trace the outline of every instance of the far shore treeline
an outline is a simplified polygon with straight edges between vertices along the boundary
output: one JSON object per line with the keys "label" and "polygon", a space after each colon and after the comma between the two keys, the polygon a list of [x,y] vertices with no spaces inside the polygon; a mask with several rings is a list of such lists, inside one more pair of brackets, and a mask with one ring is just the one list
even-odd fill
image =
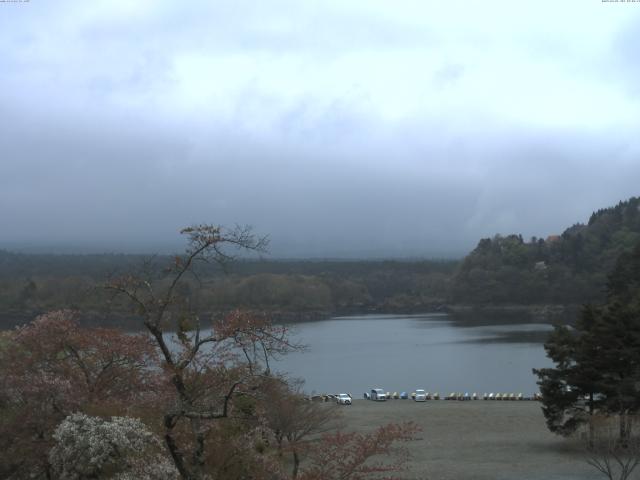
{"label": "far shore treeline", "polygon": [[[594,212],[586,224],[577,223],[557,235],[526,239],[517,234],[481,239],[475,249],[461,260],[247,260],[234,262],[226,273],[212,266],[200,266],[199,274],[184,285],[186,292],[202,311],[218,312],[240,307],[271,312],[277,320],[294,321],[315,319],[337,314],[362,313],[409,313],[431,311],[463,311],[470,308],[536,312],[543,316],[587,303],[598,303],[604,299],[607,277],[621,253],[631,251],[640,241],[640,199],[635,197],[617,205]],[[108,301],[107,294],[100,286],[110,277],[133,269],[154,269],[166,264],[169,257],[114,254],[80,255],[23,254],[0,250],[0,329],[29,321],[39,313],[62,308],[72,308],[86,313],[83,322],[102,323],[134,328],[138,321],[131,318],[125,305],[117,301]]]}

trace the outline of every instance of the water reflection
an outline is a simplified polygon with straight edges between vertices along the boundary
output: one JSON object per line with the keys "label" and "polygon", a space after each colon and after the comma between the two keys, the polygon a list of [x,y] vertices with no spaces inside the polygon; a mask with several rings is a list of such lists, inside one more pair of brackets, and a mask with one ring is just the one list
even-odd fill
{"label": "water reflection", "polygon": [[296,339],[309,346],[306,352],[289,355],[277,362],[276,369],[306,379],[307,390],[322,392],[345,391],[360,395],[364,391],[376,386],[392,391],[412,390],[418,388],[445,393],[452,391],[486,392],[522,392],[529,395],[537,389],[531,369],[551,365],[545,355],[542,344],[552,327],[546,324],[535,323],[503,324],[496,322],[488,325],[472,326],[467,322],[464,326],[444,313],[424,315],[370,315],[338,317],[318,322],[299,324],[292,327]]}

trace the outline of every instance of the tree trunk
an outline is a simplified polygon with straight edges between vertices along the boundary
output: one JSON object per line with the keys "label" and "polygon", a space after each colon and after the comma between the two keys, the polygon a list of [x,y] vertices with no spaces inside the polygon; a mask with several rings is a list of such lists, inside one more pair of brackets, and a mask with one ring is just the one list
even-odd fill
{"label": "tree trunk", "polygon": [[293,453],[293,457],[294,463],[293,467],[292,476],[293,479],[297,478],[297,477],[300,461],[297,451],[294,448]]}
{"label": "tree trunk", "polygon": [[276,430],[275,435],[277,446],[278,457],[282,459],[283,453],[283,434],[278,430]]}
{"label": "tree trunk", "polygon": [[589,393],[589,432],[588,445],[591,450],[594,446],[594,442],[595,428],[593,421],[594,406],[594,402],[593,393]]}
{"label": "tree trunk", "polygon": [[629,437],[630,421],[629,417],[626,412],[619,413],[619,435],[621,446],[626,449],[628,446]]}
{"label": "tree trunk", "polygon": [[194,478],[199,479],[204,476],[204,470],[205,462],[204,458],[205,448],[205,437],[203,431],[202,432],[201,420],[197,419],[191,419],[191,425],[195,442],[195,447],[193,459],[194,466],[192,474]]}
{"label": "tree trunk", "polygon": [[182,455],[176,444],[175,440],[168,430],[165,434],[165,441],[169,451],[171,455],[175,465],[181,477],[185,480],[194,480],[187,469]]}

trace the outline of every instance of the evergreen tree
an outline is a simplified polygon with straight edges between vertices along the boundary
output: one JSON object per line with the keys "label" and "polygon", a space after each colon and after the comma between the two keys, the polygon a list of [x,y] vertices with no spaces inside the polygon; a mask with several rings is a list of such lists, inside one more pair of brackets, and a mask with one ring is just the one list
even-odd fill
{"label": "evergreen tree", "polygon": [[580,425],[588,423],[589,417],[599,409],[602,396],[600,391],[601,375],[595,363],[595,348],[592,329],[595,318],[594,308],[586,307],[574,329],[558,325],[545,344],[546,353],[556,364],[556,368],[534,369],[534,373],[539,377],[538,383],[542,395],[543,411],[548,427],[552,432],[563,435],[568,435],[574,432]]}
{"label": "evergreen tree", "polygon": [[563,326],[556,328],[545,345],[546,354],[555,362],[557,367],[535,370],[543,398],[543,411],[550,431],[567,436],[581,425],[588,422],[589,416],[595,413],[618,416],[620,420],[620,436],[624,441],[630,434],[630,415],[640,410],[640,243],[632,252],[621,255],[609,279],[606,304],[600,307],[587,306],[583,310],[574,328]]}

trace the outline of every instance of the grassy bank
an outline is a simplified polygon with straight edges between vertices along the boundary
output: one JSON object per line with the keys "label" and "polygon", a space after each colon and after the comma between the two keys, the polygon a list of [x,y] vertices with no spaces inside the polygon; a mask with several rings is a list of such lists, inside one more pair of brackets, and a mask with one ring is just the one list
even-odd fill
{"label": "grassy bank", "polygon": [[347,430],[365,431],[390,422],[415,421],[422,429],[421,439],[409,444],[412,460],[406,477],[411,479],[452,480],[474,479],[481,480],[523,479],[532,480],[588,480],[601,478],[584,460],[580,442],[576,440],[566,440],[552,434],[546,429],[539,402],[436,401],[417,403],[410,400],[394,400],[380,403],[363,400],[355,400],[354,405],[341,408],[344,415],[344,425]]}

